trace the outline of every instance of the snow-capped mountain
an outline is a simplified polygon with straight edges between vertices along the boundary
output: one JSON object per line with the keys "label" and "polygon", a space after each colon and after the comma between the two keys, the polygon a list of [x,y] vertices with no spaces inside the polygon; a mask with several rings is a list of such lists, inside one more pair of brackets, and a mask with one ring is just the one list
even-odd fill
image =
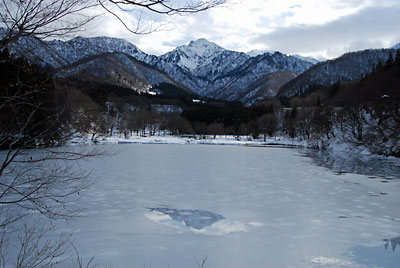
{"label": "snow-capped mountain", "polygon": [[[297,75],[302,73],[311,67],[311,63],[298,59],[294,57],[285,55],[276,51],[274,54],[265,53],[265,54],[255,57],[250,58],[239,67],[225,75],[217,78],[213,84],[219,86],[215,88],[214,93],[215,97],[230,100],[239,100],[246,103],[248,100],[245,93],[255,82],[266,75],[279,71],[289,71],[294,73]],[[271,97],[272,95],[266,95]]]}
{"label": "snow-capped mountain", "polygon": [[[60,72],[59,75],[76,74],[83,72],[100,76],[104,79],[113,77],[112,72],[123,73],[127,81],[140,81],[149,85],[155,85],[161,82],[167,82],[165,76],[170,83],[178,84],[191,90],[199,95],[230,100],[248,101],[246,92],[250,86],[263,77],[277,71],[289,71],[300,75],[314,64],[303,60],[277,52],[264,54],[252,57],[244,53],[227,50],[205,39],[199,39],[158,57],[144,53],[134,45],[122,39],[105,37],[86,38],[78,37],[65,42],[57,40],[51,41],[41,41],[30,38],[22,38],[10,48],[12,52],[23,55],[32,61],[44,67],[50,67]],[[146,80],[140,75],[143,68],[147,70]],[[135,58],[136,62],[132,65],[132,61],[129,57]],[[138,67],[141,63],[148,67]],[[117,81],[124,81],[120,77]]]}
{"label": "snow-capped mountain", "polygon": [[99,37],[89,38],[77,37],[65,42],[59,40],[47,41],[45,42],[31,38],[20,38],[17,44],[13,46],[11,50],[32,59],[33,58],[42,65],[49,65],[54,68],[58,68],[66,65],[71,64],[88,57],[105,53],[121,52],[133,57],[141,61],[149,61],[154,57],[143,52],[134,45],[123,39],[106,37]]}
{"label": "snow-capped mountain", "polygon": [[190,42],[188,45],[179,47],[172,51],[163,55],[155,62],[149,62],[153,65],[169,74],[173,78],[200,95],[228,100],[239,100],[243,102],[247,102],[246,95],[242,93],[252,84],[263,76],[278,71],[287,70],[299,74],[310,68],[313,64],[306,61],[277,52],[273,54],[267,53],[254,57],[252,57],[244,53],[227,50],[215,44],[204,39],[201,39]]}
{"label": "snow-capped mountain", "polygon": [[213,58],[217,57],[222,54],[226,50],[214,43],[210,42],[205,39],[199,39],[195,41],[191,41],[188,45],[180,46],[172,51],[160,56],[160,59],[171,64],[176,65],[187,71],[193,72],[195,74],[200,73],[212,63]]}
{"label": "snow-capped mountain", "polygon": [[318,87],[331,85],[339,81],[350,81],[359,80],[363,75],[371,73],[374,67],[380,62],[384,64],[392,52],[393,58],[396,54],[396,50],[392,49],[370,49],[361,51],[347,53],[337,59],[325,61],[315,65],[307,71],[290,81],[281,88],[276,96],[289,98],[297,95],[301,95],[309,92]]}

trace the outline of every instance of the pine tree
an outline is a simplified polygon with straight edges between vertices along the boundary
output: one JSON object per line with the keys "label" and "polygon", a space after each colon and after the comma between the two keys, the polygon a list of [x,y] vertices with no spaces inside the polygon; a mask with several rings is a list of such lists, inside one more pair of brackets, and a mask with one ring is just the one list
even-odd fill
{"label": "pine tree", "polygon": [[385,70],[390,70],[392,67],[393,69],[394,63],[392,52],[390,52],[389,56],[385,64],[384,69]]}
{"label": "pine tree", "polygon": [[395,60],[394,61],[394,65],[400,67],[400,50],[398,50],[396,54]]}
{"label": "pine tree", "polygon": [[384,67],[381,61],[380,60],[376,66],[375,70],[378,71],[378,72],[383,70],[384,68]]}

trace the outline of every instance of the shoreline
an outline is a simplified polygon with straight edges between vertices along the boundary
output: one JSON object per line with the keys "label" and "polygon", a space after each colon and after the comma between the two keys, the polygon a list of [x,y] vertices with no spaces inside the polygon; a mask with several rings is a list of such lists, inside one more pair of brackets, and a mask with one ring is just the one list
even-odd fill
{"label": "shoreline", "polygon": [[141,136],[133,135],[127,138],[120,134],[115,134],[111,136],[101,136],[93,140],[84,135],[78,134],[65,144],[67,145],[122,144],[164,144],[187,145],[228,145],[235,146],[285,148],[300,148],[313,150],[325,151],[337,157],[358,156],[362,158],[391,159],[400,161],[400,159],[393,156],[387,156],[375,154],[371,152],[364,146],[359,146],[337,139],[331,139],[324,150],[316,148],[314,144],[304,140],[298,140],[282,136],[267,137],[264,142],[264,137],[256,139],[249,136],[217,135],[216,134],[215,139],[213,135],[191,135],[191,137],[166,135],[156,136]]}
{"label": "shoreline", "polygon": [[268,137],[264,142],[264,138],[253,139],[253,138],[245,136],[236,137],[231,135],[217,135],[214,139],[213,136],[203,135],[188,137],[166,135],[162,136],[137,136],[135,135],[128,138],[123,137],[120,135],[115,135],[106,137],[104,136],[99,137],[94,141],[84,136],[80,135],[67,142],[67,145],[96,144],[173,144],[180,145],[191,144],[214,145],[233,145],[257,147],[278,147],[303,148],[308,147],[305,141],[301,142],[289,138],[281,137]]}

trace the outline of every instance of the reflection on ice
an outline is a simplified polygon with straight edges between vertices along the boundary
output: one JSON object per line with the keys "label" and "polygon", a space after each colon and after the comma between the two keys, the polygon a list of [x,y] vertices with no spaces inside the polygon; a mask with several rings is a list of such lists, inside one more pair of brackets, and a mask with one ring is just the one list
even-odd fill
{"label": "reflection on ice", "polygon": [[[368,156],[361,156],[357,154],[351,155],[341,155],[329,153],[328,151],[323,151],[305,150],[304,152],[305,156],[312,158],[315,163],[320,166],[326,167],[334,171],[339,174],[346,173],[352,173],[365,175],[370,176],[376,176],[385,178],[388,180],[396,179],[400,179],[400,167],[397,161],[390,159],[386,159],[378,157]],[[376,177],[371,177],[369,178],[373,179]],[[388,181],[381,181],[384,182],[390,182]]]}
{"label": "reflection on ice", "polygon": [[[382,240],[385,242],[384,247],[382,245],[372,246],[363,246],[359,245],[355,246],[351,249],[352,256],[357,263],[364,266],[354,266],[357,267],[376,267],[395,268],[399,267],[400,259],[400,251],[395,251],[396,247],[400,245],[400,237],[389,239]],[[388,250],[389,248],[389,244],[393,251]]]}
{"label": "reflection on ice", "polygon": [[400,248],[400,237],[396,237],[396,238],[389,239],[385,239],[383,240],[385,243],[385,249],[387,249],[389,245],[390,243],[391,245],[391,249],[392,247],[393,253],[395,251],[397,246],[399,246]]}
{"label": "reflection on ice", "polygon": [[262,223],[258,222],[249,222],[247,223],[234,220],[228,220],[223,216],[210,211],[198,210],[176,209],[165,207],[160,207],[156,208],[148,208],[149,212],[145,214],[147,218],[156,222],[162,224],[178,229],[180,231],[188,231],[199,234],[215,236],[219,236],[237,232],[246,232],[253,228],[262,226]]}
{"label": "reflection on ice", "polygon": [[212,212],[200,210],[173,209],[166,207],[161,207],[159,208],[149,208],[150,212],[155,211],[159,212],[165,215],[167,215],[173,220],[178,222],[182,222],[188,227],[192,227],[192,228],[200,230],[220,220],[225,219],[223,216]]}

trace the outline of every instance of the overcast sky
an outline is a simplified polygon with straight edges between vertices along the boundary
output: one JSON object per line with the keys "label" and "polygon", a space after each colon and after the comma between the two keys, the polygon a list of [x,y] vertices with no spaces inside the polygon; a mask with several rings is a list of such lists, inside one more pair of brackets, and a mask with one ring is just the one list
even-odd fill
{"label": "overcast sky", "polygon": [[[124,38],[138,46],[142,51],[152,54],[159,55],[172,50],[176,47],[200,38],[205,38],[227,49],[245,52],[255,49],[260,50],[277,50],[287,54],[297,54],[319,58],[335,58],[346,52],[372,48],[390,47],[400,42],[400,0],[254,0],[231,0],[229,6],[216,8],[201,13],[183,16],[170,17],[164,16],[152,18],[163,25],[162,30],[146,35],[135,35],[129,32],[114,18],[108,15],[96,21],[98,26],[89,31],[91,36],[102,35]],[[119,13],[126,23],[134,27],[136,20],[139,16],[137,12]],[[142,23],[146,21],[146,15],[141,15]]]}

